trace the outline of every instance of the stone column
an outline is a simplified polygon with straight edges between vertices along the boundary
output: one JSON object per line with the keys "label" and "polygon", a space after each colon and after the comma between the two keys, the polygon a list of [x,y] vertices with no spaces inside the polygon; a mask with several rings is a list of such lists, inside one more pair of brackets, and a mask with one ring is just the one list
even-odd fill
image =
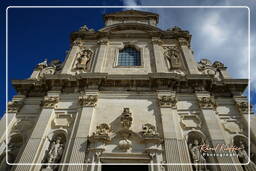
{"label": "stone column", "polygon": [[81,46],[82,46],[82,44],[81,40],[77,39],[79,40],[75,40],[74,42],[71,50],[66,58],[63,68],[61,72],[61,74],[70,74],[72,69],[72,65],[73,66],[76,59],[76,56],[79,51]]}
{"label": "stone column", "polygon": [[188,41],[183,38],[180,38],[179,41],[183,54],[185,58],[185,61],[186,65],[188,68],[190,74],[200,74],[197,67],[197,62],[196,64],[195,58],[192,53],[192,51],[189,47]]}
{"label": "stone column", "polygon": [[[218,145],[219,144],[229,144],[229,142],[226,142],[224,137],[224,133],[223,133],[217,118],[215,109],[216,105],[216,104],[213,97],[211,97],[209,92],[203,91],[199,92],[196,92],[196,96],[198,100],[198,101],[205,124],[209,133],[209,139],[211,140],[212,144],[214,147]],[[241,166],[229,165],[219,165],[219,167],[221,170],[222,171],[241,171]],[[228,163],[233,163],[235,164],[231,157],[218,157],[218,156],[214,158],[216,158],[218,163],[223,163],[221,164]]]}
{"label": "stone column", "polygon": [[99,46],[99,49],[97,55],[97,60],[94,61],[96,62],[95,65],[94,72],[102,72],[103,70],[104,65],[105,61],[106,52],[107,52],[108,41],[107,39],[103,39],[101,40],[100,40],[97,42]]}
{"label": "stone column", "polygon": [[[189,159],[189,155],[188,152],[180,152],[183,151],[186,149],[186,143],[181,138],[180,134],[180,130],[178,130],[177,122],[177,118],[174,116],[177,115],[177,109],[176,104],[177,102],[175,92],[160,92],[158,93],[159,99],[159,103],[162,121],[164,138],[165,151],[166,159],[166,163],[190,163]],[[182,170],[186,171],[190,171],[192,170],[191,166],[187,165],[188,166],[182,165],[184,166],[178,165],[167,165],[167,170],[170,171]]]}
{"label": "stone column", "polygon": [[162,42],[160,39],[161,38],[152,38],[153,52],[155,60],[155,64],[156,70],[155,72],[167,72],[168,70],[166,63],[165,65],[165,60],[163,54],[162,52],[161,54],[161,48],[160,44],[161,46]]}
{"label": "stone column", "polygon": [[[37,157],[41,152],[42,149],[40,148],[42,143],[44,142],[44,135],[47,129],[49,129],[49,125],[54,112],[54,108],[55,108],[59,100],[59,92],[48,92],[48,96],[45,97],[43,103],[43,107],[35,127],[25,147],[23,152],[19,158],[18,163],[28,163],[26,164],[35,163],[41,163],[41,161],[37,161]],[[25,166],[19,165],[13,170],[18,171],[28,171],[32,169],[34,165],[27,165]]]}
{"label": "stone column", "polygon": [[[96,93],[92,93],[89,95],[90,94],[83,95],[79,97],[79,102],[81,106],[81,109],[76,119],[78,123],[75,126],[75,132],[76,132],[72,137],[72,143],[69,150],[71,152],[69,162],[70,163],[85,164],[86,151],[87,147],[87,137],[88,137],[91,124],[94,110],[94,108],[96,105],[97,101],[97,97]],[[82,170],[84,166],[80,165],[70,165],[67,170],[69,171],[78,170]]]}

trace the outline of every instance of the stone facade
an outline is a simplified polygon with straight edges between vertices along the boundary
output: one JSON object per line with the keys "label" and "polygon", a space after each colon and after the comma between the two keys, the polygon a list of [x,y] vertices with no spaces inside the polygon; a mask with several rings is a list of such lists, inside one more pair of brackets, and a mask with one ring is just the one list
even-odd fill
{"label": "stone facade", "polygon": [[[196,62],[190,46],[191,36],[188,32],[176,27],[161,31],[157,26],[159,16],[153,13],[131,10],[120,12],[104,15],[105,26],[97,31],[90,29],[85,25],[71,35],[71,48],[64,62],[57,60],[48,63],[46,60],[36,66],[30,78],[23,80],[13,80],[12,83],[18,93],[8,105],[8,109],[0,123],[0,170],[23,171],[69,171],[73,170],[82,171],[100,171],[104,163],[137,163],[149,165],[148,170],[153,171],[244,171],[256,171],[256,118],[251,111],[247,99],[242,94],[248,83],[248,79],[234,79],[230,77],[224,64],[219,61],[212,62],[206,59]],[[140,55],[140,65],[134,65],[120,66],[118,62],[120,53],[125,47],[133,47]],[[20,163],[28,165],[6,165],[6,157],[10,163]],[[8,114],[7,136],[5,132],[7,114]],[[73,165],[57,165],[60,163],[73,163]],[[218,149],[208,151],[206,146]],[[247,126],[251,117],[251,129]],[[234,147],[229,152],[226,147]],[[6,145],[8,149],[8,155],[6,155]],[[38,165],[29,165],[29,163],[35,163]]]}

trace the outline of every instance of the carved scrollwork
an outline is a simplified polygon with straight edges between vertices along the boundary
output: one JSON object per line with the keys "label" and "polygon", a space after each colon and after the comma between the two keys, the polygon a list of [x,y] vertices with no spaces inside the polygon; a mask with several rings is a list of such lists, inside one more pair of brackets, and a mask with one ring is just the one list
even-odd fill
{"label": "carved scrollwork", "polygon": [[79,100],[80,105],[87,107],[95,107],[97,103],[97,96],[95,95],[83,95],[85,96],[81,96],[80,95]]}
{"label": "carved scrollwork", "polygon": [[216,108],[216,104],[212,97],[200,97],[198,98],[199,106],[202,108]]}
{"label": "carved scrollwork", "polygon": [[176,107],[177,100],[175,96],[162,96],[161,98],[160,96],[159,103],[160,107]]}
{"label": "carved scrollwork", "polygon": [[144,124],[142,127],[142,132],[141,132],[143,136],[159,136],[159,133],[157,133],[156,128],[156,127],[151,124],[147,123],[148,124]]}
{"label": "carved scrollwork", "polygon": [[55,108],[59,100],[59,97],[55,96],[46,96],[43,101],[42,104],[44,108]]}
{"label": "carved scrollwork", "polygon": [[215,79],[219,81],[220,79],[221,81],[220,75],[220,71],[221,69],[225,69],[226,68],[223,63],[219,62],[221,61],[216,61],[212,64],[210,60],[206,59],[201,59],[199,63],[198,64],[198,69],[202,74],[206,75],[210,75],[214,76]]}
{"label": "carved scrollwork", "polygon": [[129,129],[131,127],[133,119],[132,116],[131,112],[130,114],[130,109],[128,108],[124,108],[123,113],[121,115],[121,121],[120,119],[122,127],[125,129]]}
{"label": "carved scrollwork", "polygon": [[15,113],[19,112],[19,111],[23,105],[23,101],[12,101],[8,102],[8,113]]}

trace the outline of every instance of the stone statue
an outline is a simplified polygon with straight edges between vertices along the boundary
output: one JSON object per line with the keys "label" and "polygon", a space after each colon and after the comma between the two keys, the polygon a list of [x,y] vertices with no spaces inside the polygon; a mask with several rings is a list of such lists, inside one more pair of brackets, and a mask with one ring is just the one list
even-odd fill
{"label": "stone statue", "polygon": [[98,136],[103,136],[101,135],[105,136],[108,136],[109,132],[110,134],[111,128],[108,124],[103,123],[97,126],[96,127],[96,133],[93,133]]}
{"label": "stone statue", "polygon": [[[240,148],[237,153],[238,153],[238,157],[240,162],[243,163],[248,163],[249,159],[249,157],[245,148],[245,146],[243,142],[240,142],[240,146],[239,146]],[[254,162],[252,160],[248,165],[244,165],[244,169],[245,171],[249,171],[256,170],[256,166]]]}
{"label": "stone statue", "polygon": [[85,71],[88,70],[88,64],[92,57],[93,53],[92,51],[88,49],[85,49],[77,53],[77,59],[76,68],[77,70],[81,70]]}
{"label": "stone statue", "polygon": [[121,116],[121,124],[123,128],[128,129],[131,127],[132,121],[133,119],[129,110],[129,108],[124,108],[124,110]]}
{"label": "stone statue", "polygon": [[44,61],[37,64],[37,68],[43,69],[44,68],[48,66],[47,61],[47,59],[44,60]]}
{"label": "stone statue", "polygon": [[[59,163],[61,159],[64,149],[64,146],[62,142],[61,144],[61,139],[62,138],[58,137],[56,139],[52,141],[50,140],[48,141],[52,142],[50,144],[49,152],[48,150],[47,157],[47,162],[50,163]],[[51,165],[48,165],[47,168],[52,168],[55,166]]]}
{"label": "stone statue", "polygon": [[176,50],[168,48],[168,49],[169,50],[165,51],[164,56],[166,57],[167,61],[168,69],[171,70],[176,69],[180,69],[181,65],[181,64],[178,53]]}
{"label": "stone statue", "polygon": [[192,158],[192,162],[196,164],[205,164],[203,165],[195,165],[195,170],[198,171],[206,171],[207,169],[205,163],[206,165],[206,160],[203,155],[201,150],[199,149],[201,148],[199,144],[199,141],[196,139],[194,139],[193,144],[191,143],[189,144],[189,148]]}

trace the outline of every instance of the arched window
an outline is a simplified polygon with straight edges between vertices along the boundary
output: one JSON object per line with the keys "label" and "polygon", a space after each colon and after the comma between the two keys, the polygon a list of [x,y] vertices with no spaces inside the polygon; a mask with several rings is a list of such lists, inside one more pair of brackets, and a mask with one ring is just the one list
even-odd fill
{"label": "arched window", "polygon": [[121,66],[139,66],[141,65],[141,61],[140,52],[136,49],[132,47],[128,46],[123,49],[119,51],[118,61],[118,65]]}

